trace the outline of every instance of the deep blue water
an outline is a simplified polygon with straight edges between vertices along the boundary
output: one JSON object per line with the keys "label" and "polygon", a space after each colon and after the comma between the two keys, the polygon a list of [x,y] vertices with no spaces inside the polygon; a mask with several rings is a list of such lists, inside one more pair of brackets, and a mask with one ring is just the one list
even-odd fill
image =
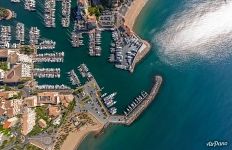
{"label": "deep blue water", "polygon": [[[159,95],[155,101],[137,122],[130,127],[113,127],[100,137],[95,138],[91,135],[83,142],[79,149],[82,150],[116,150],[120,149],[125,150],[200,150],[216,149],[231,150],[232,117],[232,94],[231,90],[232,82],[231,78],[232,74],[232,68],[230,52],[232,48],[229,42],[222,47],[221,43],[217,43],[218,47],[211,46],[205,47],[208,44],[198,45],[193,48],[189,47],[181,51],[170,46],[168,42],[172,42],[175,38],[165,41],[169,36],[165,35],[165,30],[170,30],[170,36],[178,35],[180,31],[175,31],[176,26],[180,27],[185,20],[193,20],[193,25],[190,23],[186,25],[186,29],[191,25],[191,31],[195,30],[195,23],[200,29],[205,27],[212,28],[207,22],[208,21],[220,24],[220,28],[224,27],[231,31],[230,26],[225,22],[220,23],[212,19],[218,15],[222,17],[230,15],[223,11],[227,9],[232,10],[230,1],[226,4],[221,4],[225,1],[212,1],[213,6],[206,1],[191,0],[187,1],[179,0],[150,0],[138,18],[135,28],[138,34],[149,41],[153,43],[152,51],[145,61],[140,65],[138,70],[145,70],[151,73],[158,72],[164,77],[164,83]],[[191,32],[191,34],[185,33],[183,27],[183,39],[191,39],[198,38],[197,35],[202,34],[202,38],[206,38],[210,40],[215,34],[205,30],[200,33]],[[229,146],[212,148],[206,146],[206,142],[215,140],[222,141],[227,141]],[[184,12],[193,7],[190,13],[196,14],[195,9],[200,7],[198,13],[202,15],[203,21],[207,24],[201,23],[201,18],[186,17]],[[226,7],[219,11],[208,16],[212,12],[203,12],[208,9],[215,11],[223,5]],[[178,20],[180,14],[180,25],[175,25],[175,16]],[[220,31],[224,33],[224,29],[218,29],[216,24],[215,31]],[[231,40],[230,35],[228,34],[222,38]],[[159,40],[164,40],[160,45]],[[179,49],[183,49],[180,44]],[[140,72],[136,70],[135,74]],[[196,50],[199,46],[199,51]]]}
{"label": "deep blue water", "polygon": [[[66,72],[84,62],[88,65],[100,85],[105,87],[105,92],[118,91],[117,102],[116,106],[121,110],[138,94],[141,89],[149,89],[151,85],[151,79],[156,74],[161,74],[165,80],[157,98],[139,119],[131,127],[117,126],[113,126],[106,130],[105,133],[96,138],[92,135],[88,136],[79,147],[80,150],[202,150],[215,149],[206,146],[206,142],[215,140],[228,142],[228,146],[216,149],[231,150],[232,121],[231,117],[232,109],[232,95],[231,88],[232,84],[231,43],[231,39],[232,23],[230,14],[232,14],[231,0],[226,2],[222,0],[205,1],[201,0],[150,0],[138,18],[135,27],[135,31],[143,38],[152,43],[152,49],[148,56],[137,66],[134,74],[116,69],[106,61],[109,54],[110,33],[107,32],[103,33],[103,50],[103,56],[99,58],[90,58],[86,47],[72,49],[67,39],[70,29],[63,29],[59,26],[55,29],[47,29],[43,27],[41,19],[38,15],[40,13],[29,13],[23,10],[22,4],[18,5],[12,5],[9,1],[1,0],[0,5],[12,8],[19,14],[17,20],[4,22],[4,24],[14,24],[18,21],[24,22],[28,28],[31,26],[38,26],[41,30],[42,37],[54,40],[58,42],[56,51],[65,51],[65,62],[62,64],[51,65],[43,64],[39,66],[62,67],[62,78],[53,80],[40,80],[40,83],[62,83],[69,84],[66,76]],[[58,25],[61,17],[57,17],[57,23]],[[58,4],[57,9],[61,6]]]}

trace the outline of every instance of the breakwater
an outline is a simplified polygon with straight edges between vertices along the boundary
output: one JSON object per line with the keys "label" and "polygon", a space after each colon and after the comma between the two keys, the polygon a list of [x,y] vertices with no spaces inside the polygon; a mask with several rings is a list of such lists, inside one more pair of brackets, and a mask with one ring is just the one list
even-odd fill
{"label": "breakwater", "polygon": [[128,115],[113,115],[109,117],[109,122],[113,124],[118,124],[131,125],[145,110],[151,103],[155,98],[158,93],[160,88],[163,81],[162,77],[160,76],[155,76],[154,83],[154,84],[148,96],[141,101],[141,103],[140,103],[134,108],[131,111]]}

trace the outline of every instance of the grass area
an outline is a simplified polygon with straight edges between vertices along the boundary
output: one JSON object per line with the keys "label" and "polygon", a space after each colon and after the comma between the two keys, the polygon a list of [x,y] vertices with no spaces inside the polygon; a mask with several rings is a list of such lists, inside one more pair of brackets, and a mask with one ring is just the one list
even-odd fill
{"label": "grass area", "polygon": [[81,88],[74,90],[73,94],[77,95],[83,92],[84,90],[84,88],[82,86]]}
{"label": "grass area", "polygon": [[3,86],[3,87],[5,91],[10,91],[11,89],[12,88],[6,85]]}
{"label": "grass area", "polygon": [[19,89],[25,88],[24,87],[24,85],[22,84],[20,84],[16,87]]}
{"label": "grass area", "polygon": [[24,148],[26,150],[41,150],[41,149],[31,144],[27,144]]}
{"label": "grass area", "polygon": [[0,62],[0,69],[5,70],[3,71],[8,71],[9,70],[8,67],[8,63],[6,62]]}
{"label": "grass area", "polygon": [[90,100],[90,96],[87,96],[81,100],[84,104],[85,103]]}
{"label": "grass area", "polygon": [[[52,125],[51,122],[51,121],[48,116],[47,109],[46,111],[46,106],[40,106],[42,107],[38,107],[35,109],[36,115],[36,125],[34,126],[32,131],[27,135],[32,136],[33,136],[37,135],[42,132],[46,130],[46,129]],[[47,128],[43,129],[38,125],[38,121],[41,119],[45,120],[47,124]]]}
{"label": "grass area", "polygon": [[11,134],[11,133],[9,129],[4,129],[3,126],[4,125],[0,125],[0,133],[2,133],[6,136],[10,136]]}
{"label": "grass area", "polygon": [[20,47],[20,52],[27,55],[33,54],[35,51],[35,49],[30,46],[26,45]]}
{"label": "grass area", "polygon": [[4,18],[8,17],[9,13],[7,10],[7,9],[0,7],[0,19],[3,18]]}
{"label": "grass area", "polygon": [[76,103],[75,98],[73,101],[69,103],[68,107],[68,111],[71,112],[73,111],[75,106],[76,106]]}

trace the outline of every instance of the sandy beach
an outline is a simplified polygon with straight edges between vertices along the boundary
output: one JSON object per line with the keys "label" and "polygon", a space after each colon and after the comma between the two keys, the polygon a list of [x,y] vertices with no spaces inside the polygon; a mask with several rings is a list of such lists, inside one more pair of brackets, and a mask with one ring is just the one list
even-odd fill
{"label": "sandy beach", "polygon": [[148,1],[149,0],[134,0],[130,7],[129,8],[125,15],[125,25],[126,25],[132,30],[133,30],[134,22],[135,24],[136,18],[137,18],[141,11]]}
{"label": "sandy beach", "polygon": [[92,115],[88,114],[91,118],[95,124],[93,125],[85,125],[80,128],[79,129],[69,133],[67,137],[61,147],[61,150],[76,150],[80,144],[88,134],[93,132],[98,133],[101,131],[104,126],[95,118]]}

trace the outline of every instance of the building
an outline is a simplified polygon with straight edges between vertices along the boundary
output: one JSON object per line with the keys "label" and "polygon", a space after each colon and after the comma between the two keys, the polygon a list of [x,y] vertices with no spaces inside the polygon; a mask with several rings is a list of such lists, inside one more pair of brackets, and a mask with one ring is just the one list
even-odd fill
{"label": "building", "polygon": [[36,114],[34,110],[30,108],[25,108],[24,113],[23,113],[21,122],[22,124],[22,129],[21,133],[24,135],[26,135],[30,132],[31,132],[33,128],[35,125]]}
{"label": "building", "polygon": [[22,106],[22,100],[20,99],[15,99],[11,100],[0,100],[0,115],[5,115],[9,117],[13,117],[19,114],[20,112],[21,114]]}
{"label": "building", "polygon": [[38,125],[42,128],[46,128],[47,126],[46,121],[42,119],[41,118],[38,122]]}
{"label": "building", "polygon": [[32,97],[28,97],[24,98],[24,103],[23,101],[24,105],[26,105],[28,107],[36,107],[37,105],[37,96],[30,96]]}
{"label": "building", "polygon": [[19,119],[16,117],[12,117],[14,118],[11,118],[3,122],[3,128],[6,129],[10,128],[16,125],[17,124]]}
{"label": "building", "polygon": [[7,100],[13,98],[14,96],[19,94],[19,91],[2,91],[4,92],[0,92],[0,100],[6,99]]}
{"label": "building", "polygon": [[3,80],[5,76],[5,71],[1,69],[0,70],[0,81],[4,81]]}
{"label": "building", "polygon": [[8,50],[4,49],[0,49],[0,62],[6,62],[8,58]]}
{"label": "building", "polygon": [[0,80],[2,77],[2,81],[5,83],[16,83],[20,82],[22,78],[30,78],[32,77],[32,73],[33,65],[32,57],[24,54],[20,54],[18,49],[0,49],[0,61],[3,61],[7,63],[9,71],[4,72],[0,72]]}
{"label": "building", "polygon": [[61,121],[62,115],[60,115],[55,119],[53,121],[53,125],[59,125]]}
{"label": "building", "polygon": [[6,73],[3,80],[4,83],[15,83],[20,82],[22,75],[22,64],[19,64],[15,65],[8,71]]}
{"label": "building", "polygon": [[38,104],[59,104],[60,102],[59,93],[57,92],[41,92],[43,93],[38,93]]}
{"label": "building", "polygon": [[59,107],[55,106],[51,106],[48,108],[49,112],[49,116],[54,117],[56,117],[60,115],[61,111]]}
{"label": "building", "polygon": [[60,97],[61,104],[65,106],[66,107],[68,107],[69,103],[73,101],[74,100],[74,96],[72,94],[68,94],[66,95],[62,95],[58,96]]}

